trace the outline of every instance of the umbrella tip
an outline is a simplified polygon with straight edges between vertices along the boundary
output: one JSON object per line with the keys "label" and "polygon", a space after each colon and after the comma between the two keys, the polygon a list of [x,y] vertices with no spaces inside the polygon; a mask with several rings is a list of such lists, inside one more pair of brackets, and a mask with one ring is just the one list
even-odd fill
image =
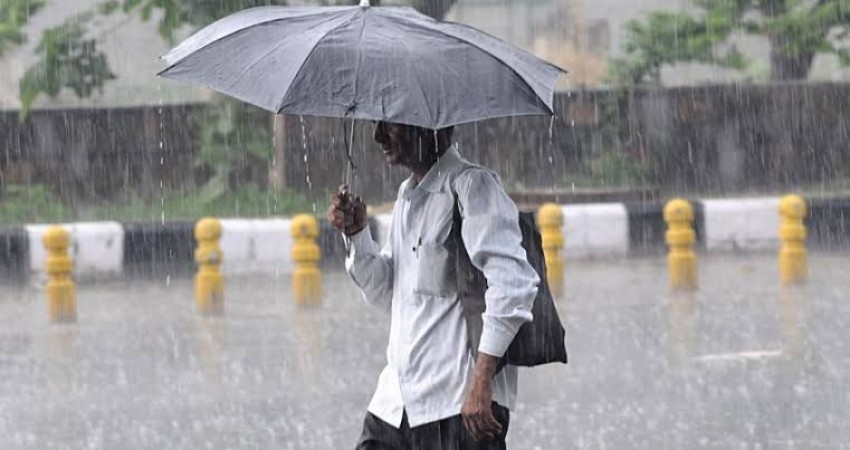
{"label": "umbrella tip", "polygon": [[359,6],[365,8],[370,7],[370,1],[368,0],[360,0]]}

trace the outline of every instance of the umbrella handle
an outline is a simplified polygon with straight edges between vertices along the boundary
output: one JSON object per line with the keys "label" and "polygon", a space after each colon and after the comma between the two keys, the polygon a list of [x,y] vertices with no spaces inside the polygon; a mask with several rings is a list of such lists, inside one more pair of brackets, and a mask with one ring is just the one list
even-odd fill
{"label": "umbrella handle", "polygon": [[344,184],[348,186],[350,190],[354,190],[354,184],[356,177],[357,166],[354,164],[352,152],[353,152],[354,139],[356,120],[352,119],[351,128],[349,136],[345,136],[346,132],[345,127],[345,118],[343,118],[343,139],[346,156],[348,163],[344,172]]}

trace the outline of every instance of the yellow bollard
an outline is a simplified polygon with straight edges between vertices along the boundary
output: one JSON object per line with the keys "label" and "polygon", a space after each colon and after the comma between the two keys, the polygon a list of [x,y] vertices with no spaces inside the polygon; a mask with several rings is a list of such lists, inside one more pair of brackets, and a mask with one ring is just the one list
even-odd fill
{"label": "yellow bollard", "polygon": [[781,199],[779,208],[780,218],[780,227],[779,234],[781,245],[779,257],[780,263],[780,282],[784,285],[804,284],[807,278],[807,253],[805,247],[805,241],[807,233],[803,220],[806,215],[806,204],[804,199],[797,195],[787,195]]}
{"label": "yellow bollard", "polygon": [[291,256],[294,263],[294,271],[292,277],[292,285],[296,303],[300,305],[316,305],[321,303],[321,273],[318,266],[321,255],[320,249],[316,241],[319,235],[319,224],[314,216],[306,214],[302,214],[293,218],[291,222],[291,232],[293,239],[293,244],[291,252]]}
{"label": "yellow bollard", "polygon": [[48,277],[46,292],[50,320],[55,323],[64,322],[75,322],[77,318],[75,284],[72,278],[73,262],[69,255],[70,239],[70,233],[61,226],[53,226],[48,229],[43,236],[43,244],[47,252],[45,266]]}
{"label": "yellow bollard", "polygon": [[204,218],[197,222],[194,230],[197,247],[195,253],[195,260],[198,265],[198,270],[195,280],[195,301],[198,312],[209,315],[219,315],[223,313],[224,291],[224,281],[220,269],[223,257],[219,244],[222,233],[222,227],[220,221],[214,218]]}
{"label": "yellow bollard", "polygon": [[563,296],[564,270],[563,250],[564,242],[564,238],[562,232],[562,226],[564,222],[563,214],[560,206],[552,203],[547,203],[538,208],[537,221],[541,235],[542,247],[546,264],[546,275],[553,298]]}
{"label": "yellow bollard", "polygon": [[695,232],[693,228],[694,212],[690,203],[683,199],[673,199],[665,205],[663,215],[668,227],[665,237],[670,250],[668,257],[668,270],[671,289],[678,291],[697,290],[697,275],[696,256],[693,248],[696,238]]}

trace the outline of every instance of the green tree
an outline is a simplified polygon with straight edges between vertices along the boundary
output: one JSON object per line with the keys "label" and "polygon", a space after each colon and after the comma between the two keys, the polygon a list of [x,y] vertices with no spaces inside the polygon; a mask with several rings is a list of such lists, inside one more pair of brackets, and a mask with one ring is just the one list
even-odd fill
{"label": "green tree", "polygon": [[257,188],[265,188],[262,173],[268,174],[268,163],[272,161],[274,152],[273,141],[273,132],[269,112],[226,96],[216,96],[212,107],[199,110],[193,113],[193,120],[199,132],[199,152],[195,162],[197,166],[211,171],[211,176],[202,189],[200,197],[200,201],[211,201],[224,195],[228,189],[241,187],[241,182],[232,178],[240,173],[261,167],[265,170],[259,173],[253,173],[247,178],[257,184]]}
{"label": "green tree", "polygon": [[36,53],[40,58],[38,62],[27,70],[20,83],[21,117],[27,117],[32,104],[39,94],[45,93],[52,97],[57,96],[64,87],[70,88],[78,97],[83,98],[90,96],[94,90],[102,88],[104,82],[115,78],[107,63],[105,55],[99,51],[96,39],[87,34],[87,25],[95,15],[90,12],[77,16],[63,24],[45,31],[36,49]]}
{"label": "green tree", "polygon": [[[200,28],[219,18],[243,9],[258,6],[286,4],[284,0],[105,0],[92,9],[75,16],[58,26],[45,30],[36,49],[37,62],[28,69],[20,83],[21,115],[25,118],[37,96],[45,94],[53,98],[66,88],[71,89],[79,98],[87,98],[95,89],[101,89],[105,82],[115,78],[103,53],[98,49],[96,37],[90,34],[90,23],[94,18],[122,11],[127,14],[137,14],[145,21],[149,21],[158,13],[159,18],[156,25],[160,35],[170,44],[175,44],[175,33],[182,27]],[[15,0],[22,4],[27,0]]]}
{"label": "green tree", "polygon": [[616,81],[630,85],[659,84],[661,67],[679,62],[698,62],[739,69],[744,68],[748,62],[735,46],[731,38],[736,35],[754,35],[766,37],[770,45],[770,79],[775,80],[794,80],[807,78],[815,55],[821,53],[837,54],[843,63],[850,63],[850,53],[846,44],[850,26],[850,0],[695,0],[695,13],[653,11],[644,19],[627,22],[623,57],[611,60],[610,73]]}
{"label": "green tree", "polygon": [[0,56],[12,46],[22,44],[26,39],[24,29],[28,22],[31,15],[35,13],[44,6],[46,0],[0,0]]}

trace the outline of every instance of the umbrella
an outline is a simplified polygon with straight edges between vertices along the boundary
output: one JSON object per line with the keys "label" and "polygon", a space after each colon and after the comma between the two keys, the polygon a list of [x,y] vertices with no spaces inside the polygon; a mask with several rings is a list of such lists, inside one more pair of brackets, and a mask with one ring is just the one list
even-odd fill
{"label": "umbrella", "polygon": [[554,82],[565,71],[485,33],[464,25],[436,21],[407,7],[369,7],[365,0],[360,6],[332,7],[259,7],[232,14],[202,29],[164,56],[168,66],[160,76],[205,86],[275,113],[388,121],[435,129],[492,118],[525,115],[553,115]]}

